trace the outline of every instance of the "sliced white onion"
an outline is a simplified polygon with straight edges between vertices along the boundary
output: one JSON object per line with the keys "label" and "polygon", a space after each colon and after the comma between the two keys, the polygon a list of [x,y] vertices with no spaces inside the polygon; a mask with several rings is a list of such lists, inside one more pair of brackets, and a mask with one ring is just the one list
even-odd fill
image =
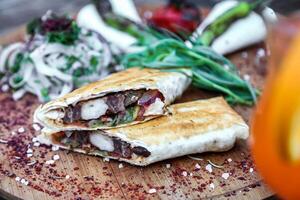
{"label": "sliced white onion", "polygon": [[24,47],[24,44],[22,43],[16,43],[12,44],[8,46],[1,51],[0,58],[0,72],[5,72],[5,67],[6,67],[5,65],[8,58],[11,52],[17,49]]}
{"label": "sliced white onion", "polygon": [[16,101],[22,98],[26,92],[26,90],[24,89],[20,89],[16,91],[15,91],[12,96],[15,101]]}
{"label": "sliced white onion", "polygon": [[[111,61],[110,47],[107,41],[100,35],[96,32],[84,29],[81,29],[82,31],[75,45],[65,45],[58,43],[49,43],[45,41],[45,36],[37,35],[33,38],[28,38],[28,43],[17,43],[7,46],[0,54],[0,71],[5,72],[10,69],[6,69],[6,68],[14,65],[18,53],[22,53],[24,56],[29,58],[29,60],[21,63],[21,67],[18,73],[12,74],[9,73],[0,79],[0,85],[8,81],[11,87],[20,89],[14,95],[14,99],[18,99],[22,97],[26,91],[37,95],[40,101],[46,101],[45,97],[43,97],[41,92],[44,88],[48,89],[48,94],[50,99],[55,99],[68,93],[74,89],[73,78],[73,74],[76,69],[81,68],[87,69],[91,67],[90,62],[92,57],[99,59],[97,65],[95,68],[96,73],[90,74],[83,74],[76,79],[79,81],[84,81],[84,84],[97,80],[109,74],[107,67]],[[78,59],[68,68],[65,67],[69,64],[67,59],[72,56]],[[15,76],[20,76],[22,79],[18,84],[13,81]],[[8,66],[4,65],[8,62]]]}
{"label": "sliced white onion", "polygon": [[49,76],[55,76],[65,81],[69,82],[72,80],[72,76],[70,75],[65,74],[57,69],[56,68],[52,68],[44,62],[43,58],[41,58],[41,54],[43,54],[44,53],[40,51],[40,48],[35,49],[30,55],[30,57],[33,61],[37,67],[36,68],[39,73]]}
{"label": "sliced white onion", "polygon": [[142,22],[142,19],[141,19],[135,6],[133,1],[131,0],[121,0],[123,1],[117,0],[110,0],[110,2],[112,6],[113,12],[114,12],[120,15],[130,19],[136,22]]}
{"label": "sliced white onion", "polygon": [[19,47],[19,49],[15,49],[15,50],[11,52],[10,56],[8,58],[8,66],[10,67],[14,65],[16,58],[19,52],[20,54],[21,50]]}
{"label": "sliced white onion", "polygon": [[72,91],[72,87],[73,88],[71,84],[64,84],[64,86],[63,86],[59,95],[59,97],[60,97]]}

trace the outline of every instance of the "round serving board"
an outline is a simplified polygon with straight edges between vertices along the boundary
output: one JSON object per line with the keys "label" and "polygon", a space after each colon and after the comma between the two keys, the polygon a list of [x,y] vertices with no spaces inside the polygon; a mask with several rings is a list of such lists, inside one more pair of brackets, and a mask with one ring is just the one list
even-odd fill
{"label": "round serving board", "polygon": [[[262,199],[274,195],[263,182],[258,174],[251,158],[247,142],[238,142],[234,148],[227,152],[221,153],[206,153],[192,156],[200,159],[191,158],[187,156],[156,163],[146,167],[137,167],[116,161],[104,161],[103,158],[88,156],[63,150],[54,151],[55,149],[42,145],[35,144],[31,139],[40,133],[32,127],[32,115],[35,109],[39,104],[38,100],[32,95],[26,95],[22,100],[14,102],[10,93],[0,93],[0,196],[9,199],[35,199],[39,200],[66,199],[198,199]],[[262,44],[228,56],[237,65],[241,72],[242,76],[246,75],[255,86],[262,88],[266,71],[265,57],[256,57],[265,52]],[[178,102],[184,102],[199,99],[208,98],[221,95],[190,87]],[[23,37],[24,27],[19,30],[0,39],[0,44],[19,40]],[[253,108],[242,106],[235,106],[234,109],[249,123],[251,113]],[[47,161],[53,159],[53,155],[59,155],[59,159],[51,166]],[[210,163],[218,165],[210,170],[206,167]],[[26,156],[32,150],[32,157]]]}

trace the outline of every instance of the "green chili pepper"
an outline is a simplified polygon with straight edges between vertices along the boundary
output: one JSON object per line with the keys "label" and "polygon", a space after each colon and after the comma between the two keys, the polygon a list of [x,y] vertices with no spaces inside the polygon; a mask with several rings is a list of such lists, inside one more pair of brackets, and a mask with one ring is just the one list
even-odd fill
{"label": "green chili pepper", "polygon": [[200,43],[201,45],[208,46],[212,43],[214,39],[215,39],[225,32],[230,26],[233,22],[239,19],[243,18],[247,16],[264,1],[260,0],[259,0],[252,3],[245,2],[241,2],[221,15],[209,25],[208,25],[204,31],[200,36],[200,37],[196,43]]}

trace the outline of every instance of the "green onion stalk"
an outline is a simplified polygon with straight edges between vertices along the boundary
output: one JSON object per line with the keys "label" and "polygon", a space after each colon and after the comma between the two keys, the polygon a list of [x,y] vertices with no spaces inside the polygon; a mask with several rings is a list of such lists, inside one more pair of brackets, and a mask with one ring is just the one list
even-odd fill
{"label": "green onion stalk", "polygon": [[[235,70],[235,68],[228,67],[224,67],[228,61],[225,58],[221,59],[213,59],[207,54],[203,54],[202,50],[199,46],[197,49],[189,48],[183,43],[171,38],[167,39],[164,39],[157,42],[151,46],[140,52],[128,54],[123,57],[122,64],[127,68],[139,66],[147,68],[159,69],[166,71],[174,71],[184,73],[192,79],[192,84],[196,87],[212,91],[221,92],[226,95],[226,99],[233,104],[241,104],[252,105],[256,100],[257,91],[246,81],[240,78],[238,74]],[[220,57],[219,55],[215,54],[213,55]]]}

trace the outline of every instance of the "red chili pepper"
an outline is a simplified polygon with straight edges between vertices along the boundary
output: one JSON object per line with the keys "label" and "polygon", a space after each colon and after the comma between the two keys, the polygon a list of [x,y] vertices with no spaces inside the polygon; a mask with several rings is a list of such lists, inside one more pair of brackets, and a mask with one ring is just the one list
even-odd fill
{"label": "red chili pepper", "polygon": [[201,20],[201,14],[198,9],[195,5],[184,0],[178,1],[171,0],[166,6],[159,8],[155,11],[154,12],[152,17],[150,18],[149,23],[155,26],[156,26],[167,29],[173,32],[178,33],[192,33],[197,27],[200,24]]}

